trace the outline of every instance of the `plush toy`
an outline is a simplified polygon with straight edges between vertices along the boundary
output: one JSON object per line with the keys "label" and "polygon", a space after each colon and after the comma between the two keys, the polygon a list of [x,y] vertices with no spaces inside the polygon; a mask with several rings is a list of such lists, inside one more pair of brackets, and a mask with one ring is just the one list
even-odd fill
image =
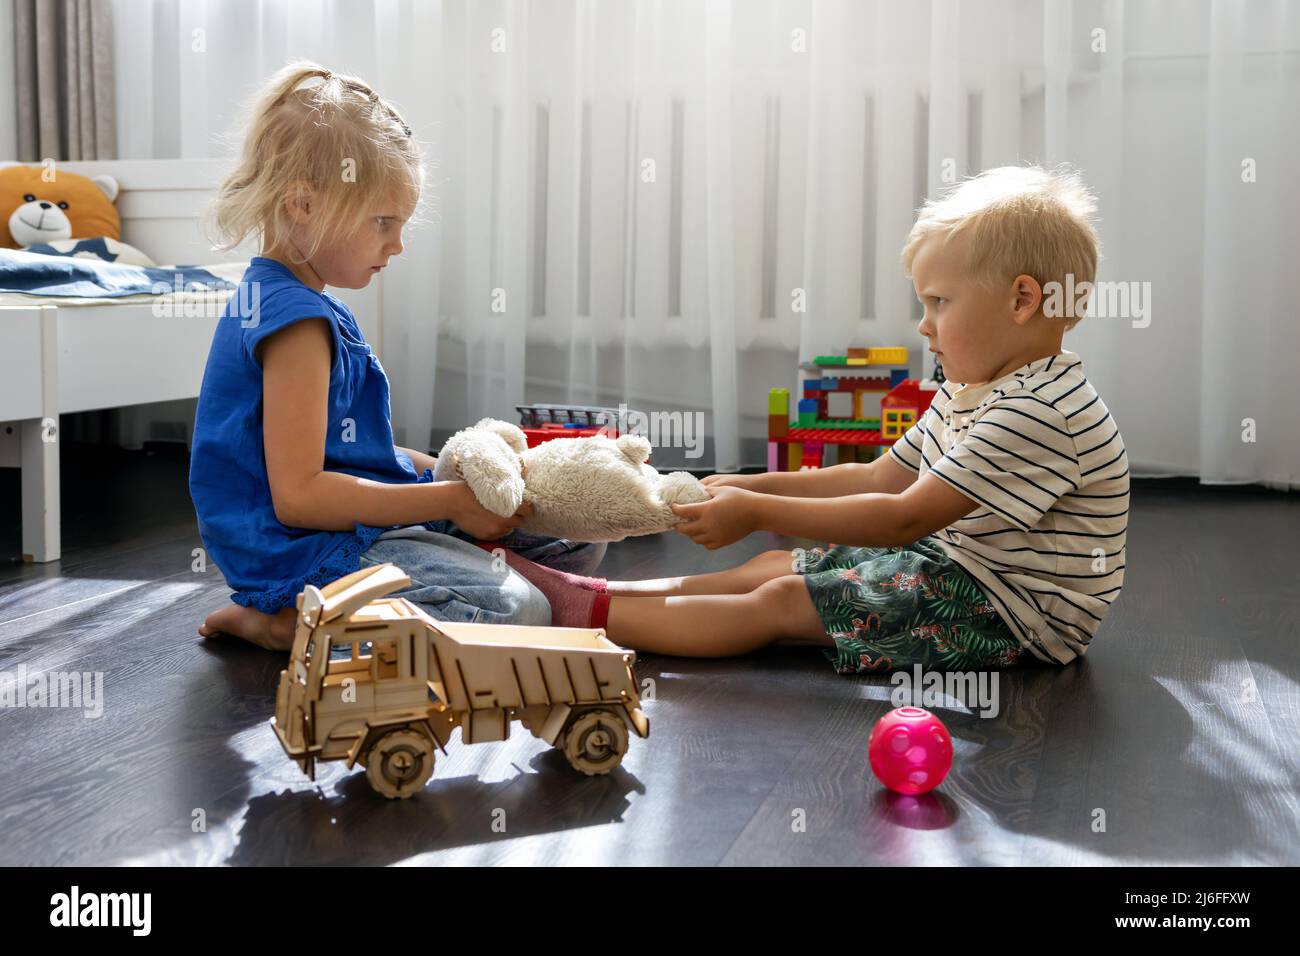
{"label": "plush toy", "polygon": [[110,176],[103,175],[92,178],[53,167],[47,182],[45,167],[0,163],[0,247],[15,249],[58,240],[97,238],[120,240],[120,219],[114,204],[119,191],[118,183]]}
{"label": "plush toy", "polygon": [[662,475],[647,463],[652,447],[645,437],[629,433],[614,439],[602,436],[552,439],[530,449],[520,428],[500,420],[485,419],[451,437],[437,458],[434,480],[465,480],[482,506],[496,514],[509,517],[526,501],[534,511],[520,526],[527,532],[585,542],[606,542],[668,530],[680,521],[669,505],[709,500],[709,494],[696,478],[683,471]]}

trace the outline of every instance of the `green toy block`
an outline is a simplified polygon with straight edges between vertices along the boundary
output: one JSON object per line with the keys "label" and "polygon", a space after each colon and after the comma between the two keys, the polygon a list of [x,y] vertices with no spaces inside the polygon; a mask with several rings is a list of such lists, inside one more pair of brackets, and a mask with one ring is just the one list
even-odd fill
{"label": "green toy block", "polygon": [[789,392],[787,388],[773,388],[769,390],[768,401],[768,415],[787,415],[789,411]]}
{"label": "green toy block", "polygon": [[834,420],[830,419],[812,419],[806,423],[802,414],[799,427],[832,430],[880,430],[880,423],[878,419],[867,419],[863,420],[849,419]]}

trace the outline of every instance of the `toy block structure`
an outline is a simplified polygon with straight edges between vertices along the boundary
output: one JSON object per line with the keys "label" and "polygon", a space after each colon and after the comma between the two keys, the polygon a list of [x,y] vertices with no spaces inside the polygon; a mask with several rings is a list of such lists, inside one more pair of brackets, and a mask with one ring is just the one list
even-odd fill
{"label": "toy block structure", "polygon": [[[795,417],[791,418],[789,389],[771,388],[768,398],[768,471],[795,471],[854,461],[869,461],[878,456],[883,448],[893,444],[925,412],[938,388],[936,381],[908,379],[908,349],[904,347],[849,348],[844,355],[821,355],[799,365],[804,377],[799,389]],[[831,416],[832,396],[848,396],[837,403],[850,402],[851,414],[847,418]],[[880,416],[870,418],[866,412],[866,396],[880,395]],[[835,461],[828,460],[830,450],[835,449]],[[843,372],[831,378],[832,371]]]}
{"label": "toy block structure", "polygon": [[919,418],[928,407],[938,387],[924,389],[921,381],[908,379],[902,382],[883,397],[881,401],[882,422],[881,433],[883,438],[891,442],[900,438]]}
{"label": "toy block structure", "polygon": [[606,407],[532,404],[515,406],[521,415],[520,426],[526,437],[529,448],[535,447],[543,442],[558,438],[588,437],[600,434],[613,438],[618,437],[619,410]]}

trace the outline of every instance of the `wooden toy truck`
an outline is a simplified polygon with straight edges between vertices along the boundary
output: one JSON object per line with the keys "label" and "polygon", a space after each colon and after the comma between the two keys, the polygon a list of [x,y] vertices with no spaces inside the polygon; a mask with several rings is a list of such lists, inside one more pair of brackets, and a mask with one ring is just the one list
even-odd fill
{"label": "wooden toy truck", "polygon": [[390,798],[407,798],[424,787],[433,772],[435,748],[443,750],[457,727],[463,744],[506,740],[513,720],[562,752],[574,768],[588,775],[609,773],[627,752],[629,726],[640,738],[648,737],[649,721],[640,708],[633,668],[635,654],[608,641],[603,630],[437,622],[406,598],[382,599],[411,581],[396,565],[382,564],[360,570],[319,589],[308,585],[297,598],[298,619],[288,667],[280,675],[273,728],[286,752],[313,781],[316,761],[345,760],[349,768],[361,764],[373,789]]}

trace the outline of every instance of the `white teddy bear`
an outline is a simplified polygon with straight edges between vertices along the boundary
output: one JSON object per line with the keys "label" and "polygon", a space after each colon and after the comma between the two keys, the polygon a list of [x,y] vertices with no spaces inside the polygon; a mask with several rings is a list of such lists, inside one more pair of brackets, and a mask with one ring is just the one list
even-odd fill
{"label": "white teddy bear", "polygon": [[703,485],[686,471],[662,475],[647,462],[652,447],[645,437],[629,433],[614,439],[603,436],[552,439],[530,449],[520,427],[498,420],[487,418],[451,436],[438,456],[433,478],[438,481],[464,479],[485,509],[502,516],[512,516],[524,501],[532,505],[533,514],[520,526],[527,532],[584,542],[607,542],[668,530],[681,520],[671,511],[670,504],[702,502],[710,497]]}

